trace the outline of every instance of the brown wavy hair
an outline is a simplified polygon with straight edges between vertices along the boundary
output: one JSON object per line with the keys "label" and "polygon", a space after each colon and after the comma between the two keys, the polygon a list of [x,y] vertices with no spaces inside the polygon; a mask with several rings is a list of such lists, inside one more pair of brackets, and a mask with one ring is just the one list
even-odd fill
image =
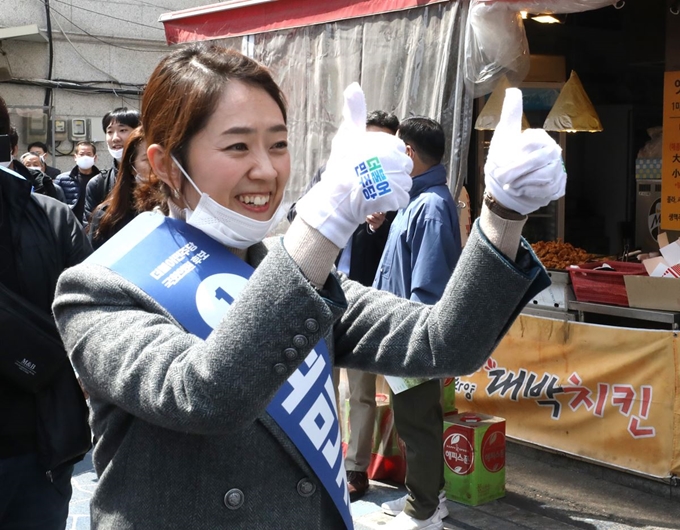
{"label": "brown wavy hair", "polygon": [[[147,145],[157,144],[163,147],[168,154],[173,154],[186,169],[186,151],[192,138],[203,129],[218,105],[221,94],[229,81],[238,81],[265,90],[278,105],[286,123],[287,114],[285,97],[266,67],[235,50],[226,48],[212,42],[198,42],[181,46],[162,59],[151,75],[144,92],[142,102],[142,119],[146,132]],[[166,202],[171,190],[165,183],[159,182],[158,205]],[[166,159],[166,171],[171,172],[172,162],[169,155]]]}
{"label": "brown wavy hair", "polygon": [[[137,191],[138,187],[133,163],[139,149],[143,145],[145,138],[143,128],[140,126],[131,132],[126,142],[113,189],[107,198],[93,211],[92,218],[95,218],[97,210],[103,210],[104,213],[93,236],[94,241],[100,238],[107,239],[117,232],[125,222],[127,216],[131,213],[136,213],[153,209],[156,203],[153,199],[139,200]],[[151,186],[152,182],[146,182],[145,187]]]}

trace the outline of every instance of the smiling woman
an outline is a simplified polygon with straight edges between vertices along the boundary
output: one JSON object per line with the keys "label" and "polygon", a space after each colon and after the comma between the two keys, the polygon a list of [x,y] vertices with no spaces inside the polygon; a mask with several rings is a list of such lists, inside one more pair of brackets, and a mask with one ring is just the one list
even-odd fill
{"label": "smiling woman", "polygon": [[159,144],[153,144],[148,151],[152,165],[158,168],[159,177],[168,185],[180,191],[180,201],[193,212],[201,201],[212,201],[217,204],[216,208],[224,208],[259,221],[269,221],[280,207],[284,189],[290,175],[290,158],[287,146],[287,130],[282,113],[270,96],[262,89],[250,86],[240,81],[236,81],[229,84],[224,90],[215,109],[203,130],[190,140],[185,165],[175,162],[191,185],[181,181],[183,176],[176,171],[169,172],[163,171],[165,151]]}
{"label": "smiling woman", "polygon": [[[520,234],[491,213],[485,216],[490,239],[475,227],[441,303],[429,307],[360,285],[332,271],[333,262],[359,224],[374,212],[396,210],[408,204],[412,164],[402,141],[390,134],[366,131],[366,99],[357,83],[346,89],[344,116],[318,191],[300,204],[299,214],[284,237],[262,240],[284,210],[280,205],[290,172],[285,98],[267,69],[246,56],[211,43],[197,43],[175,49],[155,68],[143,96],[142,113],[152,181],[159,180],[159,202],[170,214],[141,214],[98,250],[88,263],[69,269],[60,279],[53,311],[67,351],[90,396],[92,429],[97,439],[93,460],[99,481],[91,501],[92,529],[298,528],[328,530],[352,527],[331,374],[332,365],[400,376],[443,377],[474,371],[484,362],[527,298],[546,286],[547,276],[529,251],[520,246]],[[495,250],[501,243],[517,252],[517,263]]]}
{"label": "smiling woman", "polygon": [[[152,76],[145,94],[142,120],[147,124],[148,156],[155,175],[161,180],[173,215],[184,216],[191,225],[207,228],[211,235],[230,247],[245,248],[259,241],[281,220],[283,213],[281,202],[290,171],[290,160],[287,144],[286,107],[284,96],[265,68],[234,51],[203,50],[202,54],[188,47],[184,52],[160,65]],[[213,218],[235,221],[251,229],[253,237],[240,237],[230,232],[229,223],[211,223]],[[169,112],[173,105],[180,110],[178,115]],[[224,84],[227,75],[231,82]]]}

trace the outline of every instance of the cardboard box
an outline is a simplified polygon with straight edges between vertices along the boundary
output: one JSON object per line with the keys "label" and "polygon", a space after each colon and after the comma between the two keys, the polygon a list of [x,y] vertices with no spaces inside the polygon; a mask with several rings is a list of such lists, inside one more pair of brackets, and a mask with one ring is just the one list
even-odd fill
{"label": "cardboard box", "polygon": [[444,418],[444,430],[443,439],[445,490],[448,499],[469,505],[474,506],[500,498],[505,495],[505,419],[483,414],[470,413],[451,414]]}
{"label": "cardboard box", "polygon": [[666,278],[630,275],[624,278],[630,307],[671,311],[680,311],[680,280],[676,278]]}

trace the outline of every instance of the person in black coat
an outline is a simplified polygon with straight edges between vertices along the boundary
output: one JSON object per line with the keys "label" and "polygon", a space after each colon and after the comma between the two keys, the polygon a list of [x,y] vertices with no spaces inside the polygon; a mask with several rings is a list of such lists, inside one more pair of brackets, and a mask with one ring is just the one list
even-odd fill
{"label": "person in black coat", "polygon": [[[33,191],[32,181],[21,173],[29,171],[15,160],[14,169],[0,167],[0,339],[3,346],[0,350],[0,528],[32,528],[44,530],[63,530],[68,514],[73,466],[90,448],[90,436],[87,420],[87,407],[51,316],[51,307],[58,277],[63,270],[82,261],[92,250],[69,206]],[[0,134],[8,134],[9,117],[4,101],[0,97]]]}
{"label": "person in black coat", "polygon": [[54,179],[62,172],[58,168],[47,165],[47,157],[49,156],[49,152],[48,148],[46,144],[38,141],[30,143],[27,148],[27,152],[36,153],[38,154],[44,167],[42,171],[51,178]]}
{"label": "person in black coat", "polygon": [[38,169],[28,167],[23,164],[25,154],[20,160],[17,158],[19,137],[17,129],[10,124],[8,134],[10,140],[11,158],[8,168],[14,171],[31,183],[35,192],[39,194],[46,195],[64,202],[64,196],[62,191],[58,186],[53,183],[51,178],[42,172],[42,166]]}
{"label": "person in black coat", "polygon": [[120,107],[107,113],[102,120],[102,127],[106,137],[107,148],[113,160],[113,166],[103,171],[89,182],[85,193],[84,216],[85,222],[89,223],[94,210],[107,199],[114,188],[118,174],[125,144],[128,138],[135,129],[141,125],[140,113],[136,110]]}
{"label": "person in black coat", "polygon": [[29,180],[32,184],[35,192],[49,196],[65,203],[65,196],[63,191],[52,179],[45,171],[46,167],[45,163],[37,152],[28,152],[20,157],[20,162],[14,161],[12,169]]}
{"label": "person in black coat", "polygon": [[152,210],[154,206],[145,199],[149,188],[153,189],[154,185],[150,180],[150,168],[146,154],[147,148],[142,127],[138,127],[129,136],[125,145],[124,154],[119,166],[120,170],[114,186],[105,201],[100,204],[94,211],[86,231],[88,239],[95,251],[125,226],[142,211]]}

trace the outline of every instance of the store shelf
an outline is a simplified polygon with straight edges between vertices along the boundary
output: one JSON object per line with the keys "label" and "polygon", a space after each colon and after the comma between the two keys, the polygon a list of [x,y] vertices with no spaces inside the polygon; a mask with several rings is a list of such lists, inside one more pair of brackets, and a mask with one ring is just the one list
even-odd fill
{"label": "store shelf", "polygon": [[571,311],[576,311],[578,316],[578,321],[585,322],[585,313],[591,313],[628,319],[649,321],[668,325],[674,330],[679,329],[680,325],[680,312],[674,312],[634,308],[602,304],[574,301],[570,301],[567,308]]}

